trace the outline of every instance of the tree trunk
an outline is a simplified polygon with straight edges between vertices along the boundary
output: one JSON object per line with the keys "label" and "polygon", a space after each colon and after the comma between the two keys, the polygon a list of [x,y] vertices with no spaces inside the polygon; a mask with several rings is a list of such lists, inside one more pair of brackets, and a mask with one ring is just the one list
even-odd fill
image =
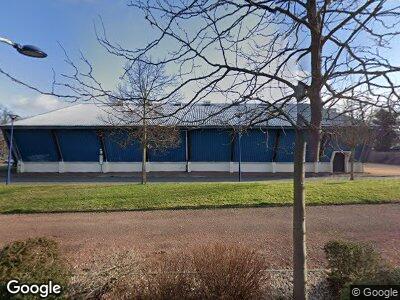
{"label": "tree trunk", "polygon": [[350,179],[351,181],[354,180],[354,163],[355,149],[356,148],[352,147],[350,157]]}
{"label": "tree trunk", "polygon": [[311,71],[312,79],[311,84],[308,90],[308,96],[310,100],[311,118],[310,122],[311,126],[309,145],[310,157],[312,162],[318,162],[319,160],[321,133],[322,112],[323,106],[321,92],[323,85],[323,81],[321,61],[323,43],[322,45],[322,35],[321,33],[322,29],[320,16],[318,12],[317,4],[316,0],[308,0],[307,7],[307,16],[309,20],[311,41],[310,47],[311,55]]}
{"label": "tree trunk", "polygon": [[293,299],[300,300],[307,299],[307,276],[306,253],[306,238],[305,215],[305,195],[304,190],[305,170],[304,166],[305,156],[305,142],[304,131],[301,129],[296,129],[294,164],[294,194],[293,217]]}
{"label": "tree trunk", "polygon": [[310,93],[311,113],[311,118],[310,122],[311,126],[309,144],[309,157],[312,162],[319,162],[320,152],[320,147],[322,131],[321,125],[322,119],[322,101],[319,93],[315,92],[313,97]]}

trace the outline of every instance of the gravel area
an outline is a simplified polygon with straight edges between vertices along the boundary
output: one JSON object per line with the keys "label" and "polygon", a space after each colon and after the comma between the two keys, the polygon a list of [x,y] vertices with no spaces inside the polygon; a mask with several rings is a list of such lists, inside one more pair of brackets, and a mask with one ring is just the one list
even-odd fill
{"label": "gravel area", "polygon": [[[128,250],[132,250],[145,255],[155,255],[211,243],[226,243],[247,245],[259,251],[267,257],[272,268],[287,268],[291,266],[292,250],[292,211],[290,207],[265,208],[221,209],[185,210],[134,212],[88,213],[35,214],[25,215],[0,215],[0,246],[12,241],[37,236],[45,236],[59,240],[62,249],[71,260],[78,262],[90,260],[95,251],[106,255]],[[373,205],[321,206],[307,208],[307,216],[308,260],[310,268],[322,268],[326,266],[323,250],[323,246],[328,240],[337,239],[360,241],[370,241],[382,252],[383,256],[396,265],[400,265],[400,204]]]}
{"label": "gravel area", "polygon": [[[292,299],[293,285],[292,280],[293,282],[292,270],[281,270],[279,271],[269,271],[270,275],[271,295],[270,295],[272,299]],[[309,270],[307,279],[308,281],[308,294],[309,300],[318,300],[322,299],[329,300],[334,298],[329,294],[329,288],[328,283],[326,279],[327,275],[325,270],[321,269],[320,270]]]}

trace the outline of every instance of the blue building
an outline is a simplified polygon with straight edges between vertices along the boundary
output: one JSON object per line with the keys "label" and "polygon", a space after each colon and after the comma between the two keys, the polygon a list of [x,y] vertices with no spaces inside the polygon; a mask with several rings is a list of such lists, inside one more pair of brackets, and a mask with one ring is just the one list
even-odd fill
{"label": "blue building", "polygon": [[[161,151],[147,150],[147,171],[174,171],[189,172],[204,171],[237,172],[240,160],[242,172],[293,172],[294,131],[290,123],[278,117],[271,116],[242,132],[240,142],[237,129],[242,123],[236,111],[249,106],[237,107],[229,107],[217,116],[212,114],[221,110],[221,105],[213,104],[203,104],[182,110],[168,122],[179,128],[180,142],[175,147]],[[16,121],[14,125],[14,149],[13,154],[20,172],[140,172],[142,155],[139,143],[134,141],[125,147],[115,139],[115,127],[105,121],[111,107],[92,104],[77,104],[77,105]],[[350,152],[328,143],[322,151],[320,163],[306,162],[306,172],[322,172],[347,171]],[[8,142],[10,138],[10,126],[6,125],[1,128]],[[296,105],[288,105],[287,110],[288,114],[295,114]],[[362,163],[356,163],[356,171],[362,171]],[[177,109],[177,105],[171,105],[170,109]]]}

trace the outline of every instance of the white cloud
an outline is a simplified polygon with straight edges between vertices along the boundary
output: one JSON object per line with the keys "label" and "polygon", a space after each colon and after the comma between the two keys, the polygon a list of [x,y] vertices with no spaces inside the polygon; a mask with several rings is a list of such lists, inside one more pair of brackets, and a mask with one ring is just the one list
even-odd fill
{"label": "white cloud", "polygon": [[6,105],[8,109],[17,114],[23,117],[26,117],[58,109],[72,105],[68,103],[61,100],[56,97],[47,95],[38,95],[31,97],[18,97],[7,101]]}

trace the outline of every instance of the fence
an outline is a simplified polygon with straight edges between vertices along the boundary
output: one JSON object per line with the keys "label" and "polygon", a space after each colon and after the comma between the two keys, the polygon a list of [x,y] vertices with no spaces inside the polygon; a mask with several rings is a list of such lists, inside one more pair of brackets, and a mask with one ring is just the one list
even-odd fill
{"label": "fence", "polygon": [[378,163],[396,165],[400,165],[400,152],[398,151],[387,152],[369,151],[368,155],[367,156],[366,161],[372,163]]}

